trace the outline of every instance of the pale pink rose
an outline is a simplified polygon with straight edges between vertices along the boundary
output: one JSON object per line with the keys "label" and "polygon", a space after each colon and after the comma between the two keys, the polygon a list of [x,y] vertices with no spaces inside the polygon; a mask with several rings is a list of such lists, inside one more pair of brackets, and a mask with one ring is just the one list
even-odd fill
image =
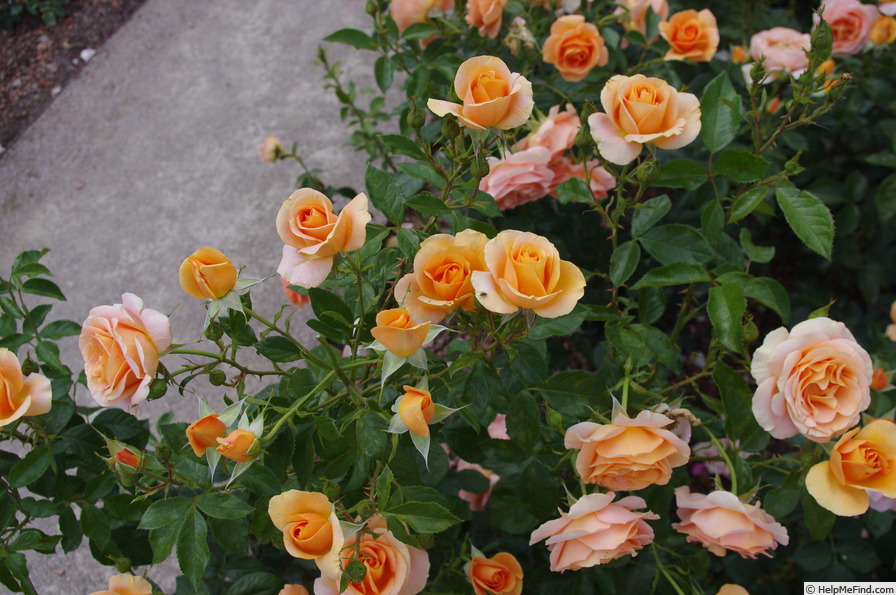
{"label": "pale pink rose", "polygon": [[619,5],[613,13],[621,16],[622,22],[626,30],[635,30],[646,35],[646,18],[648,7],[659,16],[661,21],[668,20],[669,8],[667,0],[617,0],[615,4]]}
{"label": "pale pink rose", "polygon": [[892,341],[896,342],[896,301],[891,303],[890,312],[890,316],[892,324],[888,325],[885,332],[886,336]]}
{"label": "pale pink rose", "polygon": [[889,497],[878,491],[874,490],[866,490],[869,498],[869,506],[876,511],[881,512],[896,511],[896,498]]}
{"label": "pale pink rose", "polygon": [[764,57],[763,65],[767,73],[785,72],[795,77],[799,75],[808,68],[808,58],[805,52],[810,49],[810,35],[801,33],[793,29],[782,27],[776,27],[754,34],[750,42],[750,53],[755,61],[759,61]]}
{"label": "pale pink rose", "polygon": [[15,353],[5,348],[0,348],[0,427],[10,424],[22,417],[39,415],[49,412],[51,408],[52,391],[49,379],[38,373],[30,373],[26,379],[22,372],[21,365]]}
{"label": "pale pink rose", "polygon": [[678,515],[682,522],[672,524],[673,528],[687,536],[687,541],[699,543],[717,556],[725,556],[729,550],[739,554],[745,558],[756,558],[759,553],[771,557],[769,550],[775,550],[779,545],[787,545],[789,541],[786,529],[757,504],[744,504],[733,493],[720,490],[707,494],[691,493],[688,486],[681,486],[675,490]]}
{"label": "pale pink rose", "polygon": [[[604,168],[600,165],[596,158],[587,163],[589,170],[589,187],[595,199],[600,200],[608,197],[610,191],[616,187],[616,179]],[[556,188],[562,183],[574,177],[585,180],[585,165],[566,157],[560,157],[551,162],[550,166],[555,175],[551,184],[550,195],[556,197]]]}
{"label": "pale pink rose", "polygon": [[503,9],[508,0],[468,0],[467,7],[467,13],[465,19],[468,25],[476,28],[482,37],[496,38],[500,29],[502,23]]}
{"label": "pale pink rose", "polygon": [[506,415],[502,414],[498,414],[490,424],[487,429],[490,439],[510,440],[507,430],[506,419]]}
{"label": "pale pink rose", "polygon": [[393,0],[390,7],[390,14],[398,28],[399,32],[402,32],[413,24],[425,22],[428,20],[427,13],[432,9],[437,9],[444,12],[454,8],[454,0]]}
{"label": "pale pink rose", "polygon": [[608,562],[626,555],[636,556],[638,551],[653,541],[654,533],[646,520],[658,520],[660,516],[650,512],[634,512],[646,507],[646,503],[642,498],[630,496],[613,503],[615,492],[586,494],[572,505],[568,513],[560,512],[561,518],[546,522],[532,533],[529,546],[545,539],[550,552],[550,570],[556,572],[587,568]]}
{"label": "pale pink rose", "polygon": [[876,6],[864,4],[858,0],[824,0],[822,3],[823,17],[831,26],[833,38],[832,56],[837,57],[849,56],[858,53],[869,40],[873,24],[880,14]]}
{"label": "pale pink rose", "polygon": [[480,493],[475,493],[464,490],[459,490],[458,497],[468,503],[471,511],[481,511],[485,509],[491,494],[496,483],[500,480],[500,476],[492,471],[484,468],[477,464],[470,463],[460,458],[455,469],[459,472],[465,470],[471,470],[481,473],[489,482],[489,486],[486,492]]}
{"label": "pale pink rose", "polygon": [[863,411],[869,407],[873,366],[869,355],[857,342],[845,325],[822,316],[799,323],[790,331],[783,327],[770,332],[753,356],[751,372],[758,385],[752,403],[753,413],[760,425],[776,438],[785,439],[798,433],[813,441],[823,443],[842,434],[857,424]]}
{"label": "pale pink rose", "polygon": [[507,153],[504,159],[488,157],[490,171],[480,182],[479,189],[492,195],[501,210],[507,210],[549,195],[554,175],[548,165],[550,161],[550,151],[543,147],[534,147],[515,153]]}
{"label": "pale pink rose", "polygon": [[896,16],[896,0],[879,0],[879,4],[878,8],[881,13],[888,16]]}
{"label": "pale pink rose", "polygon": [[565,151],[573,147],[576,135],[581,127],[581,122],[572,103],[567,105],[565,111],[560,112],[560,106],[556,105],[550,108],[548,115],[535,131],[514,145],[513,150],[517,152],[536,146],[548,148],[552,160],[557,158]]}
{"label": "pale pink rose", "polygon": [[87,382],[92,397],[102,406],[129,408],[145,400],[158,367],[160,353],[168,348],[173,340],[169,319],[161,312],[143,307],[143,301],[134,294],[124,293],[121,304],[94,307],[83,324],[79,340],[80,349],[84,359]]}
{"label": "pale pink rose", "polygon": [[281,138],[276,135],[270,135],[265,138],[259,148],[259,160],[263,162],[268,162],[272,163],[276,161],[278,157],[284,150]]}

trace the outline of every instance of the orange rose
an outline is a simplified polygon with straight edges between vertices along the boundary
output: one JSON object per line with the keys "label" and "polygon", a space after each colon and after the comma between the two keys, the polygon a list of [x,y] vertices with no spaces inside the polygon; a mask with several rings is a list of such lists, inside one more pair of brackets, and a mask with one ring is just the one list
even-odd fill
{"label": "orange rose", "polygon": [[303,585],[295,584],[286,584],[277,595],[310,595],[307,589]]}
{"label": "orange rose", "polygon": [[260,450],[260,444],[254,434],[246,430],[240,429],[235,429],[225,438],[215,438],[218,443],[217,451],[224,457],[239,463],[251,461],[257,455]]}
{"label": "orange rose", "polygon": [[896,19],[890,16],[880,15],[875,21],[872,27],[870,38],[872,43],[876,45],[884,45],[893,43],[896,39]]}
{"label": "orange rose", "polygon": [[614,13],[623,15],[623,23],[624,27],[627,31],[634,30],[646,35],[646,18],[648,8],[658,15],[663,22],[667,19],[669,12],[669,8],[667,0],[615,0],[619,6]]}
{"label": "orange rose", "polygon": [[217,299],[222,297],[232,289],[237,282],[237,270],[230,260],[221,252],[213,248],[201,248],[184,260],[179,269],[179,279],[182,289],[190,295],[198,299]]}
{"label": "orange rose", "polygon": [[[428,555],[425,551],[402,543],[387,529],[385,519],[380,516],[374,516],[368,521],[366,529],[355,533],[345,540],[341,553],[341,566],[335,573],[321,567],[322,576],[314,582],[314,595],[417,595],[425,588],[430,566]],[[342,570],[353,559],[357,559],[367,566],[366,576],[361,583],[349,583],[346,591],[340,591],[339,587]]]}
{"label": "orange rose", "polygon": [[192,423],[186,430],[186,436],[191,447],[198,458],[204,456],[206,449],[212,447],[216,447],[218,443],[218,439],[224,437],[226,432],[226,427],[224,423],[218,419],[218,414],[210,414]]}
{"label": "orange rose", "polygon": [[92,593],[91,595],[152,595],[152,586],[146,579],[132,575],[126,574],[120,574],[111,577],[109,583],[109,589]]}
{"label": "orange rose", "polygon": [[126,293],[122,297],[122,304],[94,307],[83,324],[79,340],[79,346],[84,359],[87,384],[92,396],[100,405],[127,408],[138,404],[146,399],[159,362],[159,354],[170,346],[172,339],[170,322],[166,316],[157,311],[143,307],[143,301],[134,294]]}
{"label": "orange rose", "polygon": [[514,556],[508,553],[502,552],[490,558],[479,556],[473,558],[467,568],[467,575],[474,589],[475,595],[520,595],[523,587],[523,571],[521,566]]}
{"label": "orange rose", "polygon": [[430,322],[417,323],[404,308],[382,310],[377,314],[376,319],[377,326],[371,329],[371,333],[388,351],[399,357],[408,357],[414,354],[425,342],[430,326]]}
{"label": "orange rose", "polygon": [[334,215],[331,201],[321,193],[309,188],[302,188],[293,193],[282,205],[277,215],[276,226],[279,235],[284,244],[282,259],[277,272],[292,285],[309,288],[318,286],[325,280],[334,263],[334,256],[340,252],[348,252],[362,248],[366,238],[366,225],[371,218],[368,208],[368,199],[363,193],[359,194],[347,204],[338,216]]}
{"label": "orange rose", "polygon": [[323,493],[290,490],[270,499],[268,509],[270,518],[277,529],[283,532],[284,545],[289,554],[300,559],[315,560],[322,572],[336,573],[339,569],[339,553],[343,545],[344,537],[333,505]]}
{"label": "orange rose", "polygon": [[695,95],[688,93],[679,93],[664,80],[637,74],[630,77],[622,75],[613,76],[606,84],[601,93],[601,103],[606,113],[594,113],[588,119],[591,132],[601,154],[606,160],[624,166],[637,158],[644,143],[651,143],[662,149],[677,149],[689,144],[697,137],[701,128],[699,101]]}
{"label": "orange rose", "polygon": [[741,586],[733,584],[725,584],[719,590],[716,595],[749,595],[749,593],[746,589]]}
{"label": "orange rose", "polygon": [[438,234],[428,237],[422,242],[414,260],[414,272],[401,278],[395,285],[394,294],[400,305],[408,311],[414,320],[437,323],[457,308],[468,310],[475,309],[471,276],[473,271],[485,270],[484,247],[488,240],[484,234],[473,230],[464,230],[456,235]]}
{"label": "orange rose", "polygon": [[502,21],[502,12],[507,0],[468,0],[467,9],[467,13],[465,19],[468,25],[472,27],[476,27],[480,35],[484,37],[496,38],[500,29]]}
{"label": "orange rose", "polygon": [[534,103],[531,83],[524,77],[517,73],[512,73],[501,59],[493,56],[478,56],[467,60],[458,68],[454,83],[455,94],[462,100],[463,105],[441,100],[429,99],[427,104],[430,110],[441,118],[450,113],[466,126],[475,129],[483,129],[493,127],[505,130],[525,124],[531,114]]}
{"label": "orange rose", "polygon": [[633,420],[622,413],[618,414],[612,424],[601,425],[590,422],[577,423],[566,431],[565,448],[581,450],[576,459],[576,468],[583,481],[613,490],[632,491],[643,489],[651,485],[666,485],[670,480],[673,468],[686,464],[691,456],[688,445],[665,427],[672,424],[673,420],[662,414],[644,410]]}
{"label": "orange rose", "polygon": [[673,528],[687,536],[687,542],[698,542],[717,556],[725,556],[728,551],[733,551],[745,558],[749,557],[755,559],[759,553],[771,557],[769,551],[777,548],[779,544],[787,545],[789,541],[786,529],[757,504],[753,505],[742,503],[734,493],[720,490],[708,494],[690,493],[689,487],[681,486],[675,490],[678,515],[682,522],[672,524]]}
{"label": "orange rose", "polygon": [[541,317],[554,318],[570,313],[584,293],[585,281],[584,275],[574,264],[560,259],[558,251],[546,238],[530,233],[511,230],[504,230],[487,243],[485,249],[487,272],[474,271],[472,281],[478,301],[490,311],[502,314],[512,314],[521,309],[530,309]]}
{"label": "orange rose", "polygon": [[883,368],[876,368],[873,373],[870,387],[875,390],[880,391],[884,390],[887,386],[889,382],[888,376]]}
{"label": "orange rose", "polygon": [[855,428],[842,436],[830,454],[830,460],[816,464],[810,470],[805,481],[807,489],[821,506],[840,516],[852,516],[862,514],[869,508],[869,496],[867,490],[880,493],[889,498],[896,498],[896,425],[891,420],[877,419],[862,428]]}
{"label": "orange rose", "polygon": [[833,36],[832,57],[839,57],[848,56],[858,53],[869,39],[873,25],[880,13],[875,6],[864,4],[858,0],[824,0],[822,3],[823,17],[830,25]]}
{"label": "orange rose", "polygon": [[142,457],[138,454],[126,448],[122,448],[113,454],[113,460],[118,464],[127,467],[131,471],[138,471],[141,465]]}
{"label": "orange rose", "polygon": [[428,12],[432,9],[437,9],[443,11],[447,11],[454,8],[454,0],[392,0],[390,8],[390,14],[398,28],[399,32],[402,32],[413,24],[426,22],[428,19]]}
{"label": "orange rose", "polygon": [[435,404],[432,399],[430,392],[406,385],[402,387],[405,392],[398,406],[398,415],[411,432],[420,436],[430,436],[428,424],[433,420],[435,414]]}
{"label": "orange rose", "polygon": [[710,10],[704,9],[698,12],[694,10],[686,10],[675,14],[670,19],[659,24],[660,35],[668,41],[671,47],[664,57],[665,60],[688,60],[698,62],[710,61],[715,54],[719,43],[719,33],[716,19]]}
{"label": "orange rose", "polygon": [[38,373],[29,374],[27,378],[24,377],[19,361],[15,354],[6,348],[0,348],[0,427],[7,425],[23,417],[43,414],[50,411],[52,394],[50,382],[46,377]]}
{"label": "orange rose", "polygon": [[568,81],[579,81],[585,78],[594,66],[605,66],[610,56],[604,41],[595,25],[586,22],[583,15],[567,15],[561,17],[552,24],[549,35],[543,47],[543,58],[545,62],[555,65],[562,78]]}

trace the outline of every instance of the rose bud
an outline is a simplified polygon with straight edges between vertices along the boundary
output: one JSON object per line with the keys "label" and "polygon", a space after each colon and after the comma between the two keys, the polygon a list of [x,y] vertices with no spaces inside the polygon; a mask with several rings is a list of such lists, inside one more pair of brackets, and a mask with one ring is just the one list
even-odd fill
{"label": "rose bud", "polygon": [[226,427],[224,423],[218,419],[218,414],[210,414],[196,421],[187,428],[186,435],[189,443],[197,457],[204,456],[206,449],[210,447],[214,447],[218,444],[217,440],[225,435],[226,431]]}
{"label": "rose bud", "polygon": [[428,424],[433,420],[435,413],[435,405],[429,392],[405,385],[403,387],[405,393],[398,407],[398,414],[410,431],[420,436],[430,436]]}
{"label": "rose bud", "polygon": [[233,431],[225,438],[217,438],[218,445],[217,450],[221,455],[236,462],[246,462],[257,456],[261,449],[260,443],[255,435],[247,430],[238,429]]}
{"label": "rose bud", "polygon": [[430,322],[417,323],[413,320],[407,310],[399,308],[380,311],[377,315],[376,320],[377,326],[371,330],[371,334],[389,351],[398,357],[408,357],[415,353],[424,343],[430,327]]}
{"label": "rose bud", "polygon": [[198,299],[219,299],[233,289],[237,279],[237,270],[230,260],[222,253],[215,248],[200,248],[182,262],[179,272],[179,278],[181,286],[185,292]]}

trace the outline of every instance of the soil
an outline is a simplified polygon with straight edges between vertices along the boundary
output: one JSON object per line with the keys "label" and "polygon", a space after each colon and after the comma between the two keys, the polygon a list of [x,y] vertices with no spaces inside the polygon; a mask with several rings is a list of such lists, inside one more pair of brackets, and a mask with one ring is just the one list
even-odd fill
{"label": "soil", "polygon": [[66,15],[53,25],[46,25],[37,17],[27,16],[11,30],[0,29],[0,151],[11,143],[21,131],[34,121],[66,84],[82,69],[94,50],[98,50],[102,45],[146,0],[74,0],[65,6]]}

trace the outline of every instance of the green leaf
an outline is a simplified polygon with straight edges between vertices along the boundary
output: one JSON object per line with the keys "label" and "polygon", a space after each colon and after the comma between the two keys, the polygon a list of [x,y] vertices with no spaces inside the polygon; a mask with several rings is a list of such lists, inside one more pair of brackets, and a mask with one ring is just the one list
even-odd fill
{"label": "green leaf", "polygon": [[758,186],[747,191],[736,199],[730,208],[728,222],[733,223],[742,219],[754,211],[763,201],[769,192],[769,188],[765,186]]}
{"label": "green leaf", "polygon": [[344,302],[340,297],[328,291],[318,288],[312,288],[307,291],[311,302],[312,309],[318,319],[337,328],[351,325],[354,318],[354,313]]}
{"label": "green leaf", "polygon": [[652,228],[639,238],[643,248],[661,264],[666,265],[674,263],[685,262],[695,264],[704,264],[716,257],[716,252],[698,230],[690,226],[682,224],[668,224],[658,227]]}
{"label": "green leaf", "polygon": [[594,204],[594,196],[589,188],[582,179],[573,177],[556,186],[556,194],[558,199],[561,204],[567,204],[571,202],[578,202]]}
{"label": "green leaf", "polygon": [[111,529],[108,517],[103,511],[92,505],[88,504],[84,504],[81,508],[81,523],[84,534],[87,538],[94,542],[101,548],[105,548],[111,539]]}
{"label": "green leaf", "polygon": [[824,539],[833,527],[837,518],[835,514],[820,506],[812,496],[808,492],[804,492],[801,500],[803,511],[803,516],[805,523],[809,530],[813,540],[820,541]]}
{"label": "green leaf", "polygon": [[778,203],[790,227],[801,241],[809,248],[830,261],[833,244],[834,234],[834,221],[830,212],[821,200],[809,192],[790,187],[780,187],[776,192]]}
{"label": "green leaf", "polygon": [[418,160],[423,160],[425,157],[419,146],[411,139],[405,136],[396,134],[385,134],[380,136],[381,139],[393,153],[406,156]]}
{"label": "green leaf", "polygon": [[374,40],[366,34],[358,30],[350,28],[343,28],[329,35],[323,39],[324,41],[344,43],[352,46],[358,49],[367,50],[378,50],[378,45]]}
{"label": "green leaf", "polygon": [[358,420],[356,427],[357,442],[362,451],[365,455],[375,459],[379,459],[383,458],[387,455],[388,439],[386,431],[388,427],[388,422],[384,419],[375,413],[372,412],[361,416]]}
{"label": "green leaf", "polygon": [[277,575],[270,572],[262,571],[244,575],[234,582],[227,591],[227,595],[277,595],[284,586],[284,579]]}
{"label": "green leaf", "polygon": [[707,282],[711,281],[711,276],[703,266],[682,262],[678,262],[653,269],[647,272],[632,288],[637,289],[644,287],[659,287],[679,285],[687,285],[692,283]]}
{"label": "green leaf", "polygon": [[434,169],[429,164],[420,162],[403,162],[398,164],[399,168],[408,175],[414,178],[422,180],[429,183],[437,188],[443,187],[445,183],[445,179]]}
{"label": "green leaf", "polygon": [[[896,172],[886,178],[878,185],[873,198],[881,222],[886,222],[896,216]],[[893,155],[894,162],[890,167],[896,167],[896,155]]]}
{"label": "green leaf", "polygon": [[772,309],[780,316],[782,323],[786,324],[789,320],[791,307],[789,294],[785,288],[775,279],[766,277],[760,277],[752,279],[745,287],[744,290],[746,296]]}
{"label": "green leaf", "polygon": [[664,194],[645,201],[642,205],[638,206],[633,216],[631,226],[631,233],[633,237],[637,237],[641,235],[657,223],[668,213],[671,208],[671,200]]}
{"label": "green leaf", "polygon": [[365,176],[365,184],[370,199],[373,205],[386,216],[391,223],[399,225],[403,220],[405,196],[401,187],[396,180],[394,176],[369,164]]}
{"label": "green leaf", "polygon": [[253,512],[253,508],[232,494],[221,492],[208,492],[200,496],[196,501],[198,508],[208,516],[221,519],[241,519]]}
{"label": "green leaf", "polygon": [[80,546],[83,536],[81,525],[71,508],[65,507],[59,516],[59,526],[62,536],[61,545],[64,552],[69,554]]}
{"label": "green leaf", "polygon": [[193,510],[191,515],[188,515],[178,535],[177,542],[177,557],[180,568],[186,578],[193,584],[194,588],[198,588],[210,558],[209,548],[206,539],[208,528],[205,520],[198,511]]}
{"label": "green leaf", "polygon": [[57,285],[50,280],[39,278],[33,278],[25,281],[22,285],[22,290],[26,293],[48,297],[63,301],[66,299]]}
{"label": "green leaf", "polygon": [[45,374],[54,378],[67,377],[71,374],[70,370],[61,363],[59,353],[59,349],[57,344],[50,341],[42,341],[35,347],[35,354],[40,362],[45,364],[44,369]]}
{"label": "green leaf", "polygon": [[386,55],[382,55],[376,60],[374,67],[374,74],[377,85],[384,94],[387,91],[391,85],[393,81],[395,66],[391,59]]}
{"label": "green leaf", "polygon": [[763,499],[763,509],[776,519],[782,520],[794,510],[799,503],[802,491],[798,489],[782,488],[768,492]]}
{"label": "green leaf", "polygon": [[761,263],[768,263],[773,259],[775,252],[775,246],[764,247],[760,247],[753,244],[752,235],[749,229],[745,227],[740,229],[740,242],[748,259],[754,262]]}
{"label": "green leaf", "polygon": [[20,488],[29,485],[44,475],[49,468],[51,455],[49,448],[36,448],[31,451],[20,461],[13,466],[9,473],[8,478],[9,485],[14,488]]}
{"label": "green leaf", "polygon": [[567,370],[551,376],[543,386],[536,389],[549,406],[564,414],[573,417],[587,417],[593,409],[609,405],[608,391],[605,382],[595,373],[582,370]]}
{"label": "green leaf", "polygon": [[57,340],[69,336],[78,336],[81,331],[81,325],[71,320],[58,320],[50,323],[40,330],[41,337],[45,339]]}
{"label": "green leaf", "polygon": [[688,190],[695,190],[708,180],[706,171],[701,165],[693,161],[684,159],[677,159],[669,162],[659,168],[652,177],[649,184],[651,186],[659,187],[682,188]]}
{"label": "green leaf", "polygon": [[149,540],[151,548],[153,552],[152,564],[159,564],[169,557],[179,534],[180,530],[188,515],[177,520],[176,524],[157,529],[150,531]]}
{"label": "green leaf", "polygon": [[429,193],[420,193],[407,200],[407,206],[415,210],[425,217],[446,215],[451,213],[451,209],[439,198]]}
{"label": "green leaf", "polygon": [[302,358],[302,352],[297,345],[288,339],[278,335],[272,335],[267,337],[263,340],[255,344],[256,351],[261,355],[274,362],[290,362],[298,360]]}
{"label": "green leaf", "polygon": [[390,468],[386,464],[376,481],[375,490],[377,501],[381,507],[388,507],[394,475]]}
{"label": "green leaf", "polygon": [[564,336],[569,335],[576,331],[581,325],[585,318],[585,309],[578,306],[569,314],[555,318],[547,318],[537,317],[535,324],[530,328],[529,338],[536,341],[543,340],[555,336]]}
{"label": "green leaf", "polygon": [[713,369],[713,378],[720,391],[726,417],[725,423],[726,435],[731,439],[739,442],[739,446],[742,451],[753,452],[761,451],[769,441],[769,434],[761,428],[756,421],[752,411],[752,404],[753,394],[742,375],[736,372],[723,362],[719,361]]}
{"label": "green leaf", "polygon": [[711,322],[723,345],[732,351],[740,354],[743,350],[743,332],[742,321],[746,308],[746,301],[744,297],[743,290],[740,286],[731,284],[710,288],[707,309]]}
{"label": "green leaf", "polygon": [[178,525],[192,509],[192,500],[185,497],[173,497],[165,500],[160,500],[153,503],[145,512],[139,524],[138,528],[151,530]]}
{"label": "green leaf", "polygon": [[733,141],[737,134],[741,118],[741,99],[725,72],[722,72],[706,85],[703,97],[700,103],[702,128],[701,135],[705,146],[711,152],[718,152]]}
{"label": "green leaf", "polygon": [[541,429],[541,420],[538,404],[528,392],[522,392],[514,397],[513,406],[507,412],[507,429],[512,441],[525,451],[532,451],[539,437]]}
{"label": "green leaf", "polygon": [[26,559],[24,555],[16,552],[17,553],[8,553],[3,559],[4,565],[20,584],[22,592],[26,595],[37,595],[30,580],[27,565]]}
{"label": "green leaf", "polygon": [[610,276],[613,283],[614,287],[619,287],[633,274],[640,260],[641,252],[639,245],[636,240],[631,240],[618,247],[613,253],[610,260]]}
{"label": "green leaf", "polygon": [[402,38],[407,40],[422,39],[426,39],[439,32],[438,30],[433,24],[425,22],[418,23],[413,23],[402,32],[400,33]]}
{"label": "green leaf", "polygon": [[762,178],[765,171],[769,164],[767,160],[748,151],[729,149],[722,152],[713,164],[713,174],[718,175],[726,175],[738,182],[743,183],[753,182]]}
{"label": "green leaf", "polygon": [[411,501],[385,510],[385,515],[406,523],[415,531],[421,533],[437,533],[445,530],[461,521],[446,508],[433,502],[423,502]]}

